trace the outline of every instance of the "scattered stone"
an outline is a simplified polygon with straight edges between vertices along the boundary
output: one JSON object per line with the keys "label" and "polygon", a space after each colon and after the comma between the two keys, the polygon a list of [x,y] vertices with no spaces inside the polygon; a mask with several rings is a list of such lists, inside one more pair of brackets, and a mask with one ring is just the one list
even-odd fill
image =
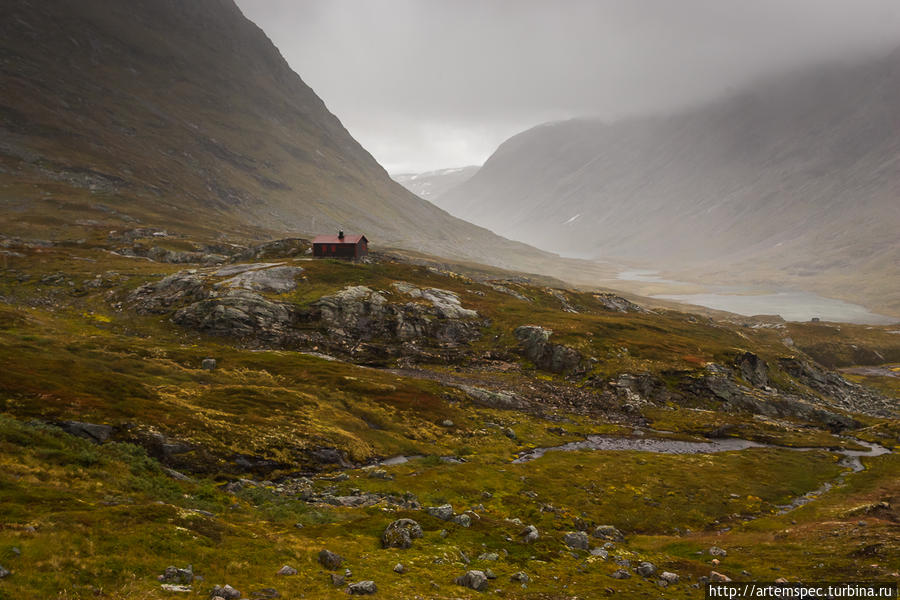
{"label": "scattered stone", "polygon": [[631,577],[631,574],[627,571],[623,569],[618,569],[609,576],[616,579],[626,579]]}
{"label": "scattered stone", "polygon": [[160,588],[164,591],[174,593],[190,593],[193,591],[190,585],[173,584],[161,584]]}
{"label": "scattered stone", "polygon": [[713,556],[718,557],[723,557],[727,556],[727,551],[721,548],[716,546],[709,547],[708,553]]}
{"label": "scattered stone", "polygon": [[0,566],[0,579],[5,578],[11,575],[11,571],[10,571],[2,566]]}
{"label": "scattered stone", "polygon": [[331,573],[330,578],[332,585],[339,587],[344,585],[346,579],[344,575],[339,574]]}
{"label": "scattered stone", "polygon": [[195,481],[190,477],[174,469],[162,466],[161,468],[163,472],[174,479],[181,481],[190,482]]}
{"label": "scattered stone", "polygon": [[217,365],[217,360],[213,358],[204,358],[201,363],[201,369],[206,370],[212,370],[216,369]]}
{"label": "scattered stone", "polygon": [[511,576],[511,580],[522,583],[527,583],[531,580],[528,574],[523,571],[519,571]]}
{"label": "scattered stone", "polygon": [[680,578],[677,574],[671,572],[663,571],[659,576],[660,579],[665,581],[670,584],[674,584],[678,582]]}
{"label": "scattered stone", "polygon": [[579,531],[580,532],[570,532],[566,534],[563,539],[564,543],[570,548],[588,550],[589,548],[589,540],[587,534]]}
{"label": "scattered stone", "polygon": [[227,584],[223,587],[215,585],[210,595],[210,598],[220,597],[226,600],[238,600],[241,596],[241,592]]}
{"label": "scattered stone", "polygon": [[527,525],[524,529],[520,534],[524,543],[532,543],[536,541],[540,537],[538,529],[532,525]]}
{"label": "scattered stone", "polygon": [[507,427],[503,429],[503,434],[508,438],[512,440],[516,440],[517,438],[516,434],[511,428]]}
{"label": "scattered stone", "polygon": [[454,422],[450,419],[446,419],[441,422],[441,426],[449,428],[454,426]]}
{"label": "scattered stone", "polygon": [[454,516],[452,520],[455,523],[461,526],[466,528],[470,527],[471,523],[471,517],[467,514],[460,514]]}
{"label": "scattered stone", "polygon": [[368,580],[350,584],[348,587],[348,592],[352,595],[368,595],[376,593],[377,587],[374,581]]}
{"label": "scattered stone", "polygon": [[592,534],[595,537],[612,541],[617,541],[619,542],[624,541],[624,536],[622,532],[612,525],[600,525],[595,528]]}
{"label": "scattered stone", "polygon": [[609,554],[607,550],[599,547],[596,547],[592,549],[591,548],[590,552],[592,556],[596,556],[601,558],[604,560],[608,559]]}
{"label": "scattered stone", "polygon": [[175,584],[183,584],[188,585],[192,583],[194,579],[194,575],[190,564],[186,568],[182,569],[172,566],[168,566],[163,573],[156,578],[162,583]]}
{"label": "scattered stone", "polygon": [[277,599],[281,597],[277,590],[273,588],[262,588],[262,589],[255,591],[251,593],[251,600],[273,600]]}
{"label": "scattered stone", "polygon": [[714,582],[732,582],[731,578],[730,578],[723,574],[719,573],[715,571],[711,571],[709,577],[709,581]]}
{"label": "scattered stone", "polygon": [[496,579],[497,578],[496,574],[490,569],[484,569],[484,573],[488,580]]}
{"label": "scattered stone", "polygon": [[384,548],[397,548],[406,549],[412,547],[412,539],[423,538],[423,531],[420,525],[416,521],[405,518],[396,520],[387,526],[382,536],[382,544]]}
{"label": "scattered stone", "polygon": [[478,591],[486,589],[488,581],[487,577],[483,571],[475,570],[468,570],[466,574],[455,579],[455,583],[460,586],[469,588]]}
{"label": "scattered stone", "polygon": [[499,555],[494,552],[487,552],[479,555],[477,560],[484,561],[495,561],[499,560]]}
{"label": "scattered stone", "polygon": [[326,549],[324,549],[318,554],[318,559],[321,565],[327,569],[332,570],[339,568],[342,563],[343,559],[341,556]]}
{"label": "scattered stone", "polygon": [[369,478],[378,479],[389,480],[393,480],[394,477],[384,469],[373,469],[369,471],[368,476]]}
{"label": "scattered stone", "polygon": [[453,518],[454,514],[453,507],[449,504],[439,506],[435,507],[427,507],[426,512],[430,515],[442,520],[447,521]]}
{"label": "scattered stone", "polygon": [[483,491],[482,494],[481,493],[483,499],[490,499],[494,496],[493,495],[491,492],[487,491]]}
{"label": "scattered stone", "polygon": [[640,563],[635,569],[637,573],[643,577],[650,577],[656,573],[656,567],[654,564],[645,561]]}
{"label": "scattered stone", "polygon": [[401,563],[397,563],[393,568],[393,571],[399,574],[402,574],[406,572],[406,570],[405,566]]}
{"label": "scattered stone", "polygon": [[288,565],[283,565],[276,574],[282,576],[292,576],[297,574],[297,569],[294,568]]}

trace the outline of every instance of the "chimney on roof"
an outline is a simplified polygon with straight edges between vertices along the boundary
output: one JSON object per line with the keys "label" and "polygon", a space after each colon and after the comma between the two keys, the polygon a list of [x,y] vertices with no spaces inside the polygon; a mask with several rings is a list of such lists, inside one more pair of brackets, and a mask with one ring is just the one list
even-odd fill
{"label": "chimney on roof", "polygon": [[343,240],[344,238],[344,234],[343,230],[339,230],[338,237],[339,239]]}

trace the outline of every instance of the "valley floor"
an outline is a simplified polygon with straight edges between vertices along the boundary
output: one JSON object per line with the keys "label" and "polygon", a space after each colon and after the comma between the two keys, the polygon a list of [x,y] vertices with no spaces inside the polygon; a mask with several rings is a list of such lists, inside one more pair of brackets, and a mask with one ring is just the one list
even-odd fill
{"label": "valley floor", "polygon": [[[0,598],[208,598],[214,586],[231,585],[245,598],[339,598],[373,580],[378,598],[703,598],[702,583],[714,573],[739,581],[898,581],[900,557],[900,452],[863,457],[857,473],[839,451],[864,449],[861,440],[893,450],[900,446],[896,378],[885,366],[848,370],[843,380],[813,362],[847,367],[866,349],[890,358],[897,337],[878,327],[758,323],[751,327],[669,311],[648,312],[616,296],[544,288],[522,279],[484,280],[377,256],[369,265],[309,260],[291,250],[226,261],[223,265],[175,264],[125,256],[105,242],[94,247],[7,245],[14,252],[0,278],[0,517]],[[577,442],[595,434],[701,442],[714,438],[755,440],[768,446],[716,453],[674,454],[621,450],[550,451],[528,462],[513,462],[525,452]],[[384,537],[387,527],[401,518],[416,521],[422,536]],[[256,318],[245,331],[240,318],[218,319],[232,310]],[[814,499],[785,513],[783,507],[812,492]],[[252,286],[282,286],[283,275],[297,282],[277,291]]]}

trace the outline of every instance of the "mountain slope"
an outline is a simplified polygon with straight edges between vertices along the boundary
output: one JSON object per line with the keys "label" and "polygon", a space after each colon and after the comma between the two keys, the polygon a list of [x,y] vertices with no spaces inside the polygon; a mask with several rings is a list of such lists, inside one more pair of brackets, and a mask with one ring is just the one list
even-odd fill
{"label": "mountain slope", "polygon": [[463,183],[472,177],[479,170],[479,166],[472,165],[464,167],[443,169],[420,173],[401,173],[392,176],[395,180],[406,188],[420,197],[440,205],[439,198],[453,188]]}
{"label": "mountain slope", "polygon": [[900,222],[900,50],[885,59],[854,67],[817,68],[768,82],[747,93],[675,115],[631,119],[612,124],[583,119],[542,125],[506,141],[471,180],[443,196],[442,203],[450,212],[509,236],[555,251],[585,256],[624,257],[683,271],[693,269],[726,278],[805,285],[900,312],[900,244],[896,235]]}
{"label": "mountain slope", "polygon": [[508,241],[452,217],[401,188],[350,135],[314,92],[294,73],[262,31],[245,18],[231,0],[135,0],[111,3],[95,0],[75,2],[6,2],[0,12],[0,79],[2,83],[0,171],[5,187],[2,201],[15,217],[2,224],[8,234],[44,232],[50,237],[67,235],[74,221],[85,220],[116,227],[123,218],[160,226],[205,228],[215,232],[258,232],[262,230],[306,234],[343,228],[363,232],[378,245],[392,245],[459,257],[477,257],[508,266],[524,265],[523,256],[546,259],[548,255]]}

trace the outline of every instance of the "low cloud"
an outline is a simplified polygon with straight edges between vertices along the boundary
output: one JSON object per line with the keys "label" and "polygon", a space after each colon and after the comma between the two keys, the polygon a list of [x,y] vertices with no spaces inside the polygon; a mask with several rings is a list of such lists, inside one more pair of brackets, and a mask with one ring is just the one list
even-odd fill
{"label": "low cloud", "polygon": [[760,77],[809,64],[859,60],[900,46],[900,4],[895,0],[613,0],[598,1],[467,0],[237,0],[244,13],[267,32],[289,63],[389,171],[425,170],[480,162],[510,135],[546,120],[585,116],[615,119],[626,115],[667,111],[723,95]]}

